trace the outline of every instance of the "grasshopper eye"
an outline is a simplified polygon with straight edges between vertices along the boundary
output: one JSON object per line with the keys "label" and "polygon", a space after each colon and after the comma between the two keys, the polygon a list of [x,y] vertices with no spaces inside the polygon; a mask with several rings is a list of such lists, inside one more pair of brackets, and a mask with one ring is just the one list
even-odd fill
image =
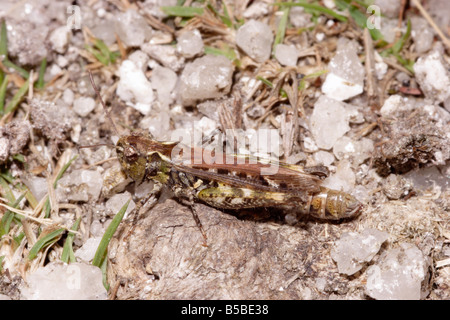
{"label": "grasshopper eye", "polygon": [[131,145],[128,145],[124,150],[124,155],[129,162],[134,162],[138,159],[139,155],[135,147]]}

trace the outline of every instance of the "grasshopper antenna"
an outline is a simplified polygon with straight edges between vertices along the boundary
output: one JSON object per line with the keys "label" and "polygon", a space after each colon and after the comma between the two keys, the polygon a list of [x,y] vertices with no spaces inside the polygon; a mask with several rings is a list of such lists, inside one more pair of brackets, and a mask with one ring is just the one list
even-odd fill
{"label": "grasshopper antenna", "polygon": [[93,76],[90,70],[88,70],[89,75],[91,84],[102,105],[105,112],[114,129],[115,133],[119,136],[120,136],[120,134],[111,116],[109,111],[106,107],[106,106],[94,81]]}

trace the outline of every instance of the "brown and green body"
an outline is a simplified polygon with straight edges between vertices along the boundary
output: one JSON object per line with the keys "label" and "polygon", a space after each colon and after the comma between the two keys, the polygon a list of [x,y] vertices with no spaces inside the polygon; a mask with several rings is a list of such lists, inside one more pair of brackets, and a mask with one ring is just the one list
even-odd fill
{"label": "brown and green body", "polygon": [[[138,183],[147,180],[152,180],[158,183],[169,186],[177,197],[188,202],[199,200],[215,208],[232,209],[236,210],[247,208],[270,207],[279,207],[295,209],[300,213],[307,214],[323,219],[336,220],[355,216],[359,213],[362,206],[360,202],[350,195],[344,192],[333,190],[320,186],[320,177],[326,175],[322,167],[308,168],[277,162],[258,161],[252,162],[248,159],[242,163],[243,157],[219,155],[206,156],[203,150],[190,149],[191,155],[183,154],[183,149],[176,149],[177,143],[165,142],[158,142],[146,133],[134,133],[119,139],[116,148],[119,160],[126,174]],[[275,164],[278,170],[273,174],[265,174],[263,169]],[[204,159],[196,159],[197,155],[205,156]]]}

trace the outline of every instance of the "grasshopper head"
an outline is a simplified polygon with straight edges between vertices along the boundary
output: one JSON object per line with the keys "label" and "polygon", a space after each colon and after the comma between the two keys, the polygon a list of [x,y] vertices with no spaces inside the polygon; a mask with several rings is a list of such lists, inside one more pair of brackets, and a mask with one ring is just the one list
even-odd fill
{"label": "grasshopper head", "polygon": [[155,179],[160,180],[161,174],[165,174],[170,164],[170,158],[171,152],[176,143],[169,143],[156,141],[150,134],[141,132],[134,132],[130,135],[121,136],[116,145],[116,150],[118,158],[122,168],[129,177],[139,184],[145,179]]}

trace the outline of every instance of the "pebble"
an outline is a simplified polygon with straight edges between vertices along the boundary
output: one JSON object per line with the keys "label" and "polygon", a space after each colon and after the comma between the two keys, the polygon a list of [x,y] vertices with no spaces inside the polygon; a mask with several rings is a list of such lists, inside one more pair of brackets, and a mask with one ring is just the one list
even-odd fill
{"label": "pebble", "polygon": [[280,44],[276,46],[275,53],[275,58],[278,60],[281,65],[288,66],[296,66],[299,55],[297,50],[295,46],[291,45]]}
{"label": "pebble", "polygon": [[441,54],[437,51],[433,51],[433,52],[425,56],[419,58],[414,65],[414,70],[417,81],[426,98],[437,104],[444,101],[450,97],[450,75],[449,66],[444,61]]}
{"label": "pebble", "polygon": [[118,70],[120,79],[116,92],[120,99],[121,99],[144,115],[150,114],[151,109],[151,105],[154,99],[154,96],[151,84],[141,69],[136,64],[129,60],[124,60]]}
{"label": "pebble", "polygon": [[102,273],[99,268],[85,263],[78,263],[64,264],[60,262],[51,262],[44,267],[40,267],[33,273],[27,277],[27,281],[23,283],[20,289],[21,293],[21,300],[107,300],[107,292],[102,283]]}
{"label": "pebble", "polygon": [[172,70],[168,68],[157,65],[152,72],[151,79],[152,87],[156,90],[158,97],[158,102],[163,103],[168,104],[172,101],[171,94],[173,90],[174,90],[178,80],[177,74]]}
{"label": "pebble", "polygon": [[336,53],[330,62],[328,67],[330,72],[327,76],[321,88],[323,93],[332,98],[341,101],[343,101],[363,93],[365,72],[363,65],[361,63],[357,54],[357,45],[356,43],[345,38],[340,38],[338,41],[338,45]]}
{"label": "pebble", "polygon": [[49,39],[52,49],[61,54],[63,54],[66,50],[69,42],[70,36],[70,34],[66,26],[62,26],[55,29],[55,30],[51,32]]}
{"label": "pebble", "polygon": [[314,109],[310,119],[311,132],[318,147],[327,150],[331,149],[339,138],[343,136],[350,128],[348,122],[348,118],[345,106],[342,102],[323,95],[321,95],[314,105]]}
{"label": "pebble", "polygon": [[272,31],[268,25],[264,23],[252,19],[248,21],[237,30],[236,37],[236,43],[238,47],[242,50],[255,61],[260,63],[265,61],[269,59],[271,54],[272,44],[274,37]]}
{"label": "pebble", "polygon": [[232,63],[226,58],[222,56],[207,55],[203,57],[198,58],[191,63],[187,64],[181,75],[181,84],[180,91],[183,104],[187,105],[191,105],[200,100],[219,98],[228,93],[229,93],[231,87],[233,71],[234,69]]}
{"label": "pebble", "polygon": [[101,175],[98,171],[86,170],[79,169],[81,170],[75,170],[68,174],[65,174],[58,182],[58,187],[56,190],[56,195],[59,202],[77,201],[86,202],[90,200],[95,201],[100,195],[103,180]]}
{"label": "pebble", "polygon": [[382,300],[417,300],[426,298],[430,290],[429,284],[431,264],[428,258],[424,256],[420,249],[415,245],[408,243],[401,243],[398,248],[391,249],[384,253],[376,264],[371,266],[367,270],[367,275],[366,294],[375,299]]}
{"label": "pebble", "polygon": [[153,31],[146,21],[135,9],[130,9],[125,12],[118,14],[116,19],[115,26],[115,31],[124,44],[128,47],[138,47],[142,45],[151,38]]}
{"label": "pebble", "polygon": [[360,270],[369,262],[370,262],[380,249],[381,245],[388,239],[388,233],[380,231],[376,229],[366,229],[360,233],[352,232],[343,234],[340,239],[336,241],[331,251],[331,257],[337,264],[339,273],[350,275],[354,274]]}
{"label": "pebble", "polygon": [[372,140],[367,138],[363,138],[359,140],[354,140],[348,137],[344,136],[337,140],[333,147],[333,152],[337,159],[349,159],[355,167],[362,163],[367,159],[371,157],[374,149],[374,145]]}
{"label": "pebble", "polygon": [[182,33],[177,39],[177,51],[182,55],[187,58],[191,58],[203,52],[204,47],[202,38],[200,32],[196,29],[190,30]]}
{"label": "pebble", "polygon": [[86,117],[88,115],[94,110],[95,106],[95,101],[93,98],[89,97],[80,97],[76,99],[75,100],[73,104],[73,109],[78,115],[82,117]]}

